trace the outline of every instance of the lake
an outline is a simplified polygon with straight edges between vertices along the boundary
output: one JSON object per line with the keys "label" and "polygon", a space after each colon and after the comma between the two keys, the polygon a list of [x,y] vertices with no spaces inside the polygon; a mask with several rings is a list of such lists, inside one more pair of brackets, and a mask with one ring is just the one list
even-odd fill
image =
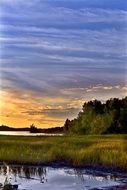
{"label": "lake", "polygon": [[64,134],[56,134],[42,133],[31,133],[28,131],[0,131],[0,135],[8,135],[21,136],[61,136]]}
{"label": "lake", "polygon": [[125,183],[127,182],[127,178],[126,177],[122,177],[118,175],[112,175],[109,173],[101,173],[96,171],[82,169],[68,168],[59,168],[32,166],[21,166],[15,165],[11,166],[5,165],[1,165],[0,168],[0,183],[2,183],[3,184],[6,178],[11,184],[18,184],[19,186],[19,190],[98,190],[117,190],[127,189],[127,187]]}

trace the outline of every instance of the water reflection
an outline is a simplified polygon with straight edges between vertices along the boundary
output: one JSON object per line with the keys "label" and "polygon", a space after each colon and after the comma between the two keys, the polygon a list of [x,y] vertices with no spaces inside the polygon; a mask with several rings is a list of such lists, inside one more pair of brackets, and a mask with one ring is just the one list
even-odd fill
{"label": "water reflection", "polygon": [[87,179],[95,179],[100,181],[107,180],[107,181],[110,180],[116,181],[120,178],[118,176],[114,174],[110,174],[110,175],[105,173],[99,172],[94,171],[90,170],[74,169],[72,170],[67,170],[66,173],[70,175],[71,175],[75,174],[73,175],[77,176],[78,179],[83,182],[84,181]]}
{"label": "water reflection", "polygon": [[88,171],[82,169],[60,168],[56,168],[54,169],[49,167],[45,167],[25,166],[11,166],[4,165],[0,166],[0,183],[4,183],[6,176],[11,184],[17,183],[19,185],[19,189],[22,190],[41,190],[45,189],[49,190],[53,189],[58,190],[78,190],[82,189],[80,190],[100,189],[105,189],[114,186],[118,187],[117,186],[121,185],[121,183],[120,179],[116,176],[107,174],[108,175],[102,174],[96,174],[96,172]]}
{"label": "water reflection", "polygon": [[[31,179],[34,180],[39,180],[41,183],[45,181],[43,180],[47,181],[46,174],[46,168],[40,167],[31,167],[33,166],[29,167],[31,166],[28,167],[24,166],[26,167],[22,166],[1,166],[0,169],[0,175],[3,175],[7,177],[9,176],[13,176],[15,180],[13,181],[17,182],[17,178],[24,178],[28,180],[30,179],[31,181]],[[8,178],[11,179],[11,178],[12,177]],[[33,177],[34,176],[36,177]]]}

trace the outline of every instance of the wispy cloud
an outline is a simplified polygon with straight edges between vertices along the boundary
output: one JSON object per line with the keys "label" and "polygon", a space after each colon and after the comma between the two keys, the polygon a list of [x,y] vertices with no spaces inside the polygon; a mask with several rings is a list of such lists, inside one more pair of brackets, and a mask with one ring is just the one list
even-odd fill
{"label": "wispy cloud", "polygon": [[0,25],[1,29],[0,34],[1,50],[1,89],[5,96],[2,102],[9,102],[4,107],[2,113],[2,120],[8,123],[12,120],[12,124],[16,126],[16,122],[14,118],[22,125],[21,114],[24,121],[24,125],[28,124],[32,121],[37,121],[37,124],[43,126],[58,125],[62,125],[66,117],[74,117],[81,108],[82,102],[96,98],[103,100],[112,97],[122,97],[126,95],[127,71],[127,41],[127,26],[126,22],[127,16],[127,12],[126,7],[119,3],[124,0],[118,0],[117,3],[111,3],[115,0],[105,1],[101,5],[99,0],[95,2],[86,0],[73,1],[43,0],[24,1],[18,0],[0,0],[1,9],[0,20]]}
{"label": "wispy cloud", "polygon": [[67,117],[71,119],[77,116],[78,112],[80,111],[82,106],[84,102],[95,99],[98,99],[104,102],[105,101],[110,98],[112,98],[117,97],[122,98],[127,95],[127,85],[108,85],[106,86],[102,84],[99,84],[99,85],[80,88],[60,89],[56,92],[54,97],[53,98],[51,94],[46,95],[42,93],[42,94],[28,90],[22,91],[21,90],[5,89],[2,90],[0,95],[1,97],[1,106],[2,104],[1,111],[2,111],[0,115],[1,121],[5,123],[6,124],[11,123],[15,126],[17,126],[22,127],[23,123],[23,122],[20,122],[22,117],[22,120],[24,121],[24,125],[30,125],[32,121],[33,122],[39,126],[45,127],[56,126],[62,126],[64,122]]}
{"label": "wispy cloud", "polygon": [[1,2],[1,5],[12,6],[19,6],[23,5],[28,6],[34,5],[40,1],[38,0],[31,0],[33,1],[29,0],[25,1],[19,0],[1,0],[0,4]]}

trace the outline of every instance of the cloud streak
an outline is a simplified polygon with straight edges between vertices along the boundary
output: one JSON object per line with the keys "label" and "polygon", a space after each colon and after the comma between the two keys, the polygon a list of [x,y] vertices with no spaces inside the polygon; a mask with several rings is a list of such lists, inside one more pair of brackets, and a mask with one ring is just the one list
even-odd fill
{"label": "cloud streak", "polygon": [[[1,91],[1,99],[2,111],[0,115],[1,121],[5,123],[6,124],[11,123],[11,125],[20,127],[27,126],[31,124],[31,122],[35,122],[38,126],[43,127],[58,126],[62,126],[66,118],[70,118],[71,119],[77,116],[78,112],[80,111],[82,106],[84,102],[95,99],[99,99],[103,102],[110,98],[117,97],[122,98],[127,95],[127,85],[109,85],[105,86],[102,84],[97,84],[99,85],[80,88],[61,89],[57,92],[53,98],[50,94],[46,95],[31,91],[28,90],[24,91],[15,90],[15,91],[11,89]],[[53,99],[54,101],[51,100]]]}
{"label": "cloud streak", "polygon": [[[27,125],[32,121],[37,121],[37,124],[45,127],[62,125],[66,117],[74,117],[78,112],[83,102],[91,99],[98,98],[104,101],[108,98],[117,96],[122,97],[126,95],[127,71],[127,34],[127,11],[126,7],[121,4],[122,0],[118,0],[114,5],[114,0],[109,1],[105,0],[101,3],[97,0],[96,3],[87,0],[83,1],[81,0],[73,2],[65,0],[61,1],[39,0],[28,1],[14,0],[0,0],[1,11],[0,20],[0,40],[1,44],[0,48],[1,54],[1,91],[6,94],[5,98],[2,102],[7,102],[11,100],[2,110],[2,119],[7,124],[12,121],[12,125],[16,126],[15,118],[23,125]],[[24,123],[20,121],[23,116]],[[15,113],[14,110],[20,110]]]}

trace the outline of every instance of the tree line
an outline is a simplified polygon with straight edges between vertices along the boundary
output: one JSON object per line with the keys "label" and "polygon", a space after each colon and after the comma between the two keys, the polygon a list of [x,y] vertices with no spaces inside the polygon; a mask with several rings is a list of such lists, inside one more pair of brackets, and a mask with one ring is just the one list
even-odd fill
{"label": "tree line", "polygon": [[66,133],[79,134],[126,134],[127,132],[127,97],[120,99],[116,98],[108,100],[104,103],[103,103],[100,101],[96,100],[85,103],[84,104],[82,108],[82,111],[80,111],[77,117],[72,120],[67,119],[65,122],[64,127],[64,132]]}

